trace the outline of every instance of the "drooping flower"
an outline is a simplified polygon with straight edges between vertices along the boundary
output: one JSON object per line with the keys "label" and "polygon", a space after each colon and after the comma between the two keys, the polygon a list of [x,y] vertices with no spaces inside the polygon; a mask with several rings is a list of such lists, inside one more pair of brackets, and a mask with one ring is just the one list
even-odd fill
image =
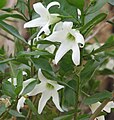
{"label": "drooping flower", "polygon": [[55,63],[57,64],[66,53],[70,50],[72,50],[73,54],[72,52],[72,59],[75,65],[79,65],[80,63],[80,47],[84,47],[84,38],[81,33],[77,30],[72,28],[73,27],[73,23],[71,22],[60,22],[56,24],[54,28],[53,33],[49,36],[44,39],[47,40],[54,42],[61,42],[61,44],[59,48],[56,53],[55,58]]}
{"label": "drooping flower", "polygon": [[[108,102],[104,108],[103,107],[102,111],[107,111],[105,112],[109,113],[111,112],[111,108],[114,108],[114,102],[113,101],[109,101],[111,102]],[[102,103],[98,102],[93,104],[90,106],[90,108],[93,114],[96,110],[101,104]],[[105,120],[105,119],[104,115],[103,115],[96,117],[96,119],[94,120],[98,119],[96,120]]]}
{"label": "drooping flower", "polygon": [[44,76],[41,71],[41,69],[39,69],[38,74],[39,80],[42,82],[39,84],[37,84],[34,88],[28,95],[31,96],[37,95],[38,93],[42,93],[42,95],[39,101],[38,109],[38,113],[41,114],[42,111],[48,100],[52,97],[52,100],[59,111],[60,110],[62,113],[63,111],[59,104],[59,95],[57,91],[65,87],[56,83],[58,82],[50,80],[44,77]]}
{"label": "drooping flower", "polygon": [[40,15],[41,16],[28,22],[24,24],[24,28],[37,27],[41,27],[41,29],[38,34],[38,36],[43,32],[45,32],[46,36],[47,35],[50,33],[49,26],[61,20],[59,16],[59,14],[51,14],[50,15],[49,10],[52,6],[56,6],[55,5],[59,6],[61,5],[57,2],[52,2],[47,5],[47,8],[44,7],[41,2],[39,2],[35,4],[34,3],[33,7],[36,13]]}

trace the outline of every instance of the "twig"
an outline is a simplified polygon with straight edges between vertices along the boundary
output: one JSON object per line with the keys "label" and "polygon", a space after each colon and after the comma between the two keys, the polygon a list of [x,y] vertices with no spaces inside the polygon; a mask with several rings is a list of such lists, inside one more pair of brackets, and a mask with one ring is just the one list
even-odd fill
{"label": "twig", "polygon": [[0,34],[1,36],[6,38],[11,41],[13,42],[15,41],[11,38],[1,33]]}
{"label": "twig", "polygon": [[113,21],[114,19],[114,17],[113,17],[108,20],[100,25],[100,27],[99,27],[94,31],[92,35],[91,35],[85,39],[85,42],[87,42],[93,38],[97,33],[99,33],[100,30],[108,25],[108,22],[107,21]]}

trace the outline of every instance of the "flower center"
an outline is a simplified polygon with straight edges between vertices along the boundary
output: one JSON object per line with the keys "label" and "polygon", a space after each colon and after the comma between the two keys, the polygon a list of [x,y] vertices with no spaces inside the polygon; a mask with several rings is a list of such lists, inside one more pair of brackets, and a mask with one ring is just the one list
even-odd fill
{"label": "flower center", "polygon": [[46,87],[51,90],[54,89],[54,86],[49,83],[48,84],[47,82]]}
{"label": "flower center", "polygon": [[67,39],[73,41],[75,41],[75,37],[70,33],[67,34]]}

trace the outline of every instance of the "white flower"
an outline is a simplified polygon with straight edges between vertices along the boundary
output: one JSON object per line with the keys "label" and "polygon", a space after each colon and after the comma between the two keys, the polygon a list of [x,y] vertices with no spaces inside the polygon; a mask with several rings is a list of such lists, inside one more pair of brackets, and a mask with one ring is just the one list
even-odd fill
{"label": "white flower", "polygon": [[71,22],[60,22],[56,24],[54,28],[53,33],[49,36],[44,39],[55,42],[61,42],[61,44],[55,56],[55,63],[57,64],[64,55],[71,49],[73,51],[72,55],[72,59],[75,65],[79,65],[80,63],[80,48],[78,47],[84,47],[84,39],[80,32],[78,30],[72,29],[73,25],[73,23]]}
{"label": "white flower", "polygon": [[[104,108],[103,107],[102,111],[107,111],[105,112],[109,113],[111,112],[111,108],[114,108],[114,102],[113,101],[109,101],[111,102],[108,102]],[[102,103],[98,102],[93,104],[90,106],[90,108],[92,112],[92,115],[96,110],[101,104]],[[97,117],[96,116],[97,120],[105,120],[105,119],[104,115],[102,115]],[[95,118],[95,120],[96,120],[96,119]]]}
{"label": "white flower", "polygon": [[50,33],[49,26],[59,21],[60,21],[59,14],[50,14],[49,11],[50,7],[54,6],[55,5],[61,6],[60,5],[58,2],[52,2],[48,4],[47,8],[44,7],[41,2],[39,2],[35,4],[34,3],[33,7],[36,13],[40,15],[41,16],[24,24],[24,28],[37,27],[42,27],[38,34],[38,37],[44,30],[45,34],[49,35],[48,34]]}
{"label": "white flower", "polygon": [[59,95],[57,91],[65,87],[56,83],[58,82],[49,80],[46,78],[45,78],[41,71],[41,68],[38,72],[38,76],[40,81],[41,81],[41,83],[36,85],[35,88],[27,95],[32,96],[39,94],[37,93],[42,93],[42,95],[39,101],[38,109],[38,113],[41,114],[42,111],[48,100],[52,97],[52,100],[59,111],[60,110],[62,113],[63,111],[59,104]]}

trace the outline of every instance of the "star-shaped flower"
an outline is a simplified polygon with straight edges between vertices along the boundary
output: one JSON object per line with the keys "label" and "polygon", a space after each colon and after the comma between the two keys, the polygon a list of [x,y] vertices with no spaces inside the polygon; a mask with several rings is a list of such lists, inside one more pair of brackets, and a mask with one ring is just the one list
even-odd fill
{"label": "star-shaped flower", "polygon": [[57,2],[52,2],[47,5],[47,8],[44,7],[41,2],[39,2],[35,4],[34,3],[33,7],[36,13],[40,15],[41,16],[28,22],[24,24],[24,28],[37,27],[41,27],[41,29],[38,34],[37,36],[39,36],[44,30],[45,34],[49,35],[48,34],[50,33],[49,26],[61,20],[61,17],[60,19],[59,14],[50,14],[49,11],[50,7],[54,6],[55,5],[59,6],[61,5]]}
{"label": "star-shaped flower", "polygon": [[56,24],[54,28],[53,33],[49,36],[44,39],[47,40],[54,42],[61,42],[61,44],[56,53],[55,58],[55,63],[57,64],[64,55],[70,50],[72,50],[73,54],[72,52],[72,59],[75,65],[79,65],[80,63],[80,46],[81,48],[84,47],[85,41],[84,43],[84,38],[81,33],[77,30],[76,29],[72,29],[73,25],[73,23],[71,22],[60,22]]}
{"label": "star-shaped flower", "polygon": [[[111,102],[108,102],[104,108],[103,107],[102,111],[107,111],[105,112],[109,113],[111,112],[111,108],[114,108],[114,102],[113,101],[109,101]],[[90,106],[90,108],[93,114],[96,110],[101,104],[102,103],[98,102],[93,104]],[[98,119],[96,120],[105,120],[105,119],[104,115],[103,115],[96,117],[96,119],[94,120]]]}
{"label": "star-shaped flower", "polygon": [[65,87],[56,83],[58,82],[50,80],[44,77],[44,76],[41,71],[41,69],[39,69],[38,74],[39,79],[41,82],[41,83],[36,85],[35,88],[27,95],[32,96],[39,94],[37,93],[42,93],[42,95],[39,101],[38,109],[38,113],[41,114],[42,111],[48,100],[52,97],[52,100],[59,111],[60,110],[62,113],[63,111],[59,104],[59,95],[57,91]]}

